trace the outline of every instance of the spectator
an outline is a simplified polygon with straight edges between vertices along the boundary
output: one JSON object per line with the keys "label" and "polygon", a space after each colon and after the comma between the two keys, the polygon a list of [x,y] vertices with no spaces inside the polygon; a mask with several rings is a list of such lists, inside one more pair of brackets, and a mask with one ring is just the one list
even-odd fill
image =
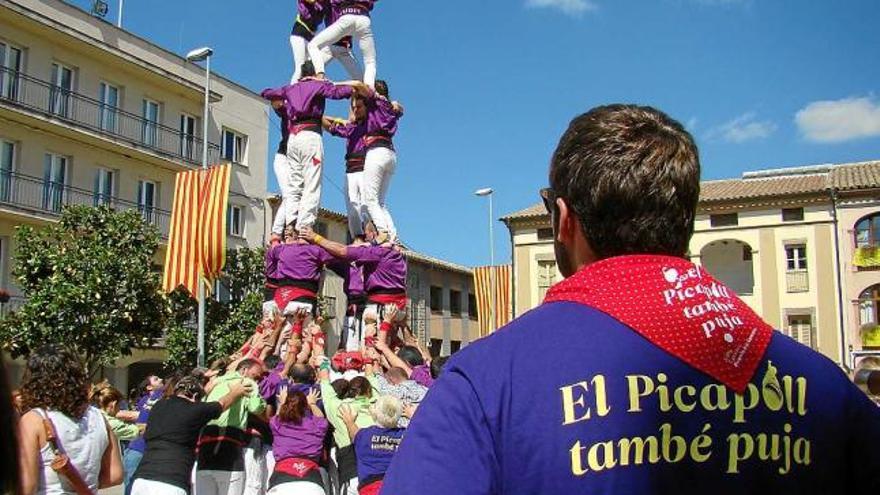
{"label": "spectator", "polygon": [[551,218],[557,265],[565,280],[550,289],[543,305],[454,355],[422,404],[385,479],[383,495],[585,493],[668,494],[691,493],[870,494],[880,489],[880,412],[830,360],[774,330],[727,287],[689,259],[688,246],[697,213],[700,170],[697,146],[682,125],[654,108],[612,104],[576,117],[564,134],[550,163],[549,187],[540,192]]}
{"label": "spectator", "polygon": [[379,495],[385,474],[401,442],[405,429],[397,427],[403,412],[403,405],[399,399],[391,396],[382,396],[370,407],[370,413],[375,425],[360,429],[356,423],[358,412],[345,405],[341,409],[341,415],[347,432],[353,443],[357,460],[359,495]]}
{"label": "spectator", "polygon": [[211,420],[215,419],[240,399],[252,393],[252,385],[239,380],[227,384],[227,393],[215,401],[200,402],[204,395],[204,389],[196,376],[185,376],[175,383],[172,396],[162,400],[154,406],[144,437],[146,444],[144,456],[134,476],[132,494],[137,495],[185,495],[191,492],[191,474],[195,460],[195,450],[200,430]]}
{"label": "spectator", "polygon": [[92,387],[90,401],[101,410],[105,419],[119,442],[128,442],[139,436],[141,432],[137,425],[126,423],[115,416],[119,413],[119,404],[122,400],[123,396],[121,392],[108,384],[107,380]]}
{"label": "spectator", "polygon": [[[118,444],[99,410],[89,405],[88,396],[89,385],[88,376],[78,357],[65,347],[58,345],[48,345],[33,352],[27,362],[22,388],[24,407],[30,410],[21,419],[19,429],[21,491],[26,494],[74,494],[78,485],[93,492],[122,483],[123,471]],[[56,472],[52,467],[54,461],[61,452],[67,456],[72,469]],[[52,443],[50,434],[56,439]]]}
{"label": "spectator", "polygon": [[[134,410],[135,415],[134,420],[138,425],[146,425],[152,408],[164,395],[164,381],[156,375],[150,375],[142,381],[139,387],[140,394]],[[124,494],[130,495],[131,489],[132,477],[144,453],[146,446],[142,434],[130,443],[124,453],[123,461],[125,471]],[[119,418],[126,421],[130,419],[127,415]]]}
{"label": "spectator", "polygon": [[322,495],[326,492],[319,466],[323,450],[324,438],[328,430],[329,424],[317,404],[319,396],[318,390],[312,389],[307,395],[298,390],[289,390],[283,386],[278,397],[279,406],[277,415],[270,420],[273,437],[274,471],[270,477],[269,493],[273,495],[288,493],[295,493],[299,495]]}

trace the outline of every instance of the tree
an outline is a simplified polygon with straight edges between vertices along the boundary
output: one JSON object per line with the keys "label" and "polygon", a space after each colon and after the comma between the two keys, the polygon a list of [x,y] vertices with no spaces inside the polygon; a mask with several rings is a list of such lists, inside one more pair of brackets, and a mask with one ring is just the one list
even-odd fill
{"label": "tree", "polygon": [[168,303],[161,290],[161,276],[153,261],[159,242],[159,233],[135,211],[118,212],[109,207],[72,206],[64,209],[59,222],[39,229],[29,226],[17,226],[15,236],[18,247],[15,254],[13,275],[27,297],[27,302],[0,325],[0,343],[15,357],[24,356],[42,344],[62,342],[70,346],[84,358],[84,362],[93,373],[123,356],[130,355],[132,348],[149,346],[161,336],[170,315]]}

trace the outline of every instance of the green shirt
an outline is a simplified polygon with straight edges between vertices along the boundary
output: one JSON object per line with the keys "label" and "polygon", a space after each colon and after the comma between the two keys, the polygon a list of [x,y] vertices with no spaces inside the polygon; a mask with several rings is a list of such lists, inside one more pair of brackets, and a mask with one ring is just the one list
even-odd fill
{"label": "green shirt", "polygon": [[137,425],[125,423],[125,422],[109,415],[105,411],[101,410],[111,430],[119,441],[130,441],[136,438],[140,435],[140,430]]}
{"label": "green shirt", "polygon": [[333,433],[334,439],[338,448],[343,448],[349,446],[351,442],[347,429],[339,413],[340,406],[344,404],[354,411],[358,413],[354,423],[360,428],[365,428],[375,424],[369,409],[373,402],[375,402],[375,398],[359,397],[352,399],[339,400],[329,380],[321,380],[320,384],[321,390],[321,395],[327,419],[334,428]]}
{"label": "green shirt", "polygon": [[242,430],[247,430],[248,413],[258,414],[264,411],[266,407],[266,403],[259,394],[259,387],[252,379],[244,377],[237,372],[231,372],[217,378],[215,386],[204,400],[206,402],[216,402],[229,393],[231,383],[243,380],[244,384],[252,385],[252,391],[249,395],[241,397],[234,402],[219,418],[207,424],[222,427],[233,427]]}

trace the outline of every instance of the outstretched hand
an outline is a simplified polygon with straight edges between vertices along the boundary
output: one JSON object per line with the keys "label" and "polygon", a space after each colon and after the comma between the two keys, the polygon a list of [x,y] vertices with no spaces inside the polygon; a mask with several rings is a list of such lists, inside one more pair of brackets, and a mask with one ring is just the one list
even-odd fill
{"label": "outstretched hand", "polygon": [[392,303],[393,304],[386,304],[384,307],[384,315],[383,320],[387,323],[392,323],[396,320],[399,313],[399,309],[397,305]]}

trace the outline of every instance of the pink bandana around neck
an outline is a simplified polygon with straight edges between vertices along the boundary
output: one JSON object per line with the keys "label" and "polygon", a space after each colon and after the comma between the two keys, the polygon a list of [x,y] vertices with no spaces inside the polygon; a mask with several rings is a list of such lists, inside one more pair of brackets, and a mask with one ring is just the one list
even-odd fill
{"label": "pink bandana around neck", "polygon": [[697,265],[680,258],[650,255],[635,255],[610,258],[591,264],[550,289],[544,303],[564,301],[583,304],[602,311],[628,326],[655,345],[739,393],[743,393],[754,374],[770,342],[773,330],[732,291]]}

